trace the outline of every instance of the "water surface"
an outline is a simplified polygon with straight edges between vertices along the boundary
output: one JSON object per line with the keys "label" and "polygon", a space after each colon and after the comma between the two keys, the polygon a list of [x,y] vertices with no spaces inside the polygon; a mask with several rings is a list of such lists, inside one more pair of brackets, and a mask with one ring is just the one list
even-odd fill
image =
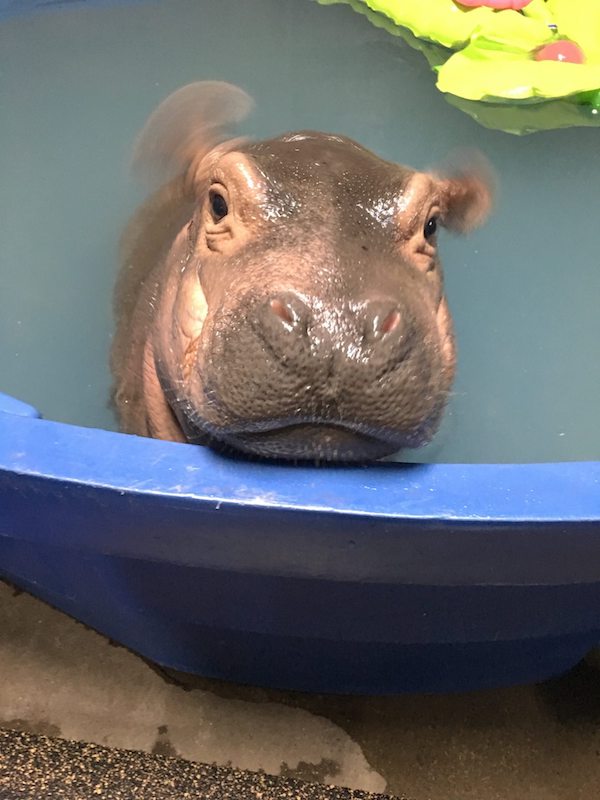
{"label": "water surface", "polygon": [[456,147],[477,146],[489,157],[500,176],[502,193],[496,213],[486,228],[464,240],[444,234],[441,243],[448,292],[458,335],[459,365],[455,391],[443,428],[433,445],[411,456],[418,461],[546,461],[600,459],[600,425],[597,418],[600,394],[600,223],[600,132],[597,128],[554,131],[523,138],[485,129],[442,99],[424,57],[344,5],[320,6],[310,0],[171,0],[167,2],[109,8],[62,7],[40,15],[11,19],[0,25],[0,389],[33,404],[48,418],[89,426],[116,427],[107,402],[110,380],[107,364],[111,331],[111,292],[117,266],[116,250],[119,233],[140,194],[128,177],[127,162],[133,138],[153,108],[171,91],[192,80],[219,79],[238,83],[256,98],[257,108],[243,132],[260,137],[303,127],[351,135],[384,157],[424,168],[441,161]]}

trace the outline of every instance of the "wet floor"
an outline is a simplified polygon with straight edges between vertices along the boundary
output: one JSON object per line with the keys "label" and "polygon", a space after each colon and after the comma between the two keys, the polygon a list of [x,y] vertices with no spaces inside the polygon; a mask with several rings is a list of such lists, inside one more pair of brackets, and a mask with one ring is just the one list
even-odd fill
{"label": "wet floor", "polygon": [[585,663],[564,677],[542,685],[453,695],[376,698],[302,695],[231,685],[195,678],[177,684],[133,654],[24,593],[1,584],[0,599],[0,725],[69,739],[182,757],[186,759],[372,791],[404,795],[415,800],[573,800],[596,797],[600,792],[600,671]]}

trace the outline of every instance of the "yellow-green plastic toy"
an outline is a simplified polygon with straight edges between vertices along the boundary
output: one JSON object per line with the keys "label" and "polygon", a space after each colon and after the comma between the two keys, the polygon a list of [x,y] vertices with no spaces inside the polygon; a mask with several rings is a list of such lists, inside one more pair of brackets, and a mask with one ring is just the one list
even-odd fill
{"label": "yellow-green plastic toy", "polygon": [[517,134],[566,127],[600,125],[600,0],[461,0],[340,0],[317,0],[324,5],[344,2],[366,15],[371,22],[406,40],[408,44],[422,51],[437,74],[437,86],[446,96],[449,102],[469,114],[484,126]]}

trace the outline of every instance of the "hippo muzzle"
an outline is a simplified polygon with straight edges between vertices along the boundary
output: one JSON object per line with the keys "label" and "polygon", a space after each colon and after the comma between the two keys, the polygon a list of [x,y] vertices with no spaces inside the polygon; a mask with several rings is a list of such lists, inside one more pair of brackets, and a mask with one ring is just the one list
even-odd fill
{"label": "hippo muzzle", "polygon": [[[448,176],[423,173],[381,159],[346,137],[314,132],[295,133],[260,142],[227,140],[214,118],[219,108],[230,110],[245,97],[234,87],[194,84],[164,101],[142,134],[139,147],[152,150],[175,135],[162,129],[174,115],[183,127],[178,155],[161,153],[180,173],[138,215],[126,258],[128,266],[117,293],[118,328],[113,355],[117,405],[126,431],[210,445],[264,457],[349,461],[376,459],[429,441],[438,428],[454,376],[455,348],[438,253],[437,234],[440,225],[462,232],[481,224],[490,207],[490,181],[480,167]],[[209,130],[202,116],[210,110],[213,116]],[[161,227],[163,238],[149,246]]]}

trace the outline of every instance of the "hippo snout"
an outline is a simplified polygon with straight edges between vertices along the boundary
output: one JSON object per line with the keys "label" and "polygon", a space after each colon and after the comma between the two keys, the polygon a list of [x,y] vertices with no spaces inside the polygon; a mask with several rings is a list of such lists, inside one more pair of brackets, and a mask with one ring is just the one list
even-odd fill
{"label": "hippo snout", "polygon": [[213,437],[262,455],[298,452],[304,457],[357,459],[367,452],[383,454],[426,440],[438,421],[445,400],[451,366],[446,364],[435,322],[435,316],[414,304],[375,294],[361,300],[308,298],[291,289],[259,297],[250,294],[241,298],[235,312],[217,317],[195,370],[195,407],[202,407]]}

